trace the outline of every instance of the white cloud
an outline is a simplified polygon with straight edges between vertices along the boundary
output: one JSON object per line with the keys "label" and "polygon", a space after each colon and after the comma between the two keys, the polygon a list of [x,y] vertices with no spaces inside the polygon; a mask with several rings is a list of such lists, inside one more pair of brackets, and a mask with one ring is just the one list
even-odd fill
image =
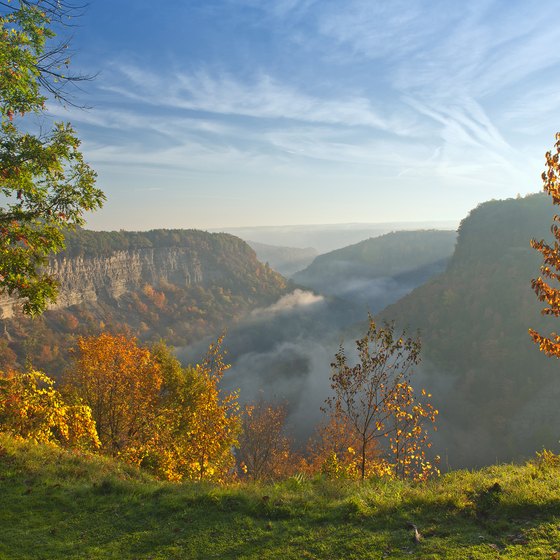
{"label": "white cloud", "polygon": [[368,127],[384,130],[399,130],[399,121],[381,116],[368,98],[352,95],[339,96],[333,99],[316,97],[303,92],[293,85],[281,82],[263,73],[255,79],[244,82],[226,74],[212,75],[206,71],[191,73],[179,72],[174,75],[162,75],[157,77],[152,73],[142,71],[135,67],[127,65],[119,68],[130,82],[130,87],[108,86],[107,89],[136,101],[186,110],[226,115],[250,117],[265,119],[278,119],[317,123]]}

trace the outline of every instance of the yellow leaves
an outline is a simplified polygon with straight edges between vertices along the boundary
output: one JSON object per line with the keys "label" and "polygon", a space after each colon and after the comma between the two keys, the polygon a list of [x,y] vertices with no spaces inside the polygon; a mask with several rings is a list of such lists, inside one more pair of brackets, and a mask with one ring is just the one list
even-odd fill
{"label": "yellow leaves", "polygon": [[55,443],[63,446],[92,449],[98,447],[99,443],[95,426],[89,407],[69,405],[54,387],[54,381],[43,373],[35,370],[24,372],[0,372],[0,430],[34,441],[44,443]]}
{"label": "yellow leaves", "polygon": [[[208,479],[218,481],[224,480],[232,470],[234,462],[232,450],[237,443],[240,424],[238,413],[237,393],[220,395],[219,384],[224,372],[228,367],[225,363],[221,349],[221,338],[210,349],[202,364],[183,369],[179,376],[176,393],[159,412],[157,422],[158,438],[150,442],[150,459],[154,470],[161,476],[169,477],[165,472],[172,472],[175,478],[197,480]],[[166,471],[160,464],[164,458],[168,465]]]}

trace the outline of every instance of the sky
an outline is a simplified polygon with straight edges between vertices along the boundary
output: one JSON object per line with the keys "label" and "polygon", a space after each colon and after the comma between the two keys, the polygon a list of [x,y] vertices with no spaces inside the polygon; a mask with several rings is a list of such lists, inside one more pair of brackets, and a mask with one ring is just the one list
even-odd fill
{"label": "sky", "polygon": [[52,118],[70,120],[79,133],[86,158],[98,172],[98,184],[107,194],[105,208],[87,217],[91,229],[212,228],[245,226],[459,220],[480,202],[540,191],[545,150],[549,150],[560,127],[560,25],[555,17],[557,3],[544,0],[472,0],[468,2],[429,0],[169,0],[164,3],[142,0],[93,0],[72,29],[72,70],[96,75],[74,97],[89,110],[49,103]]}

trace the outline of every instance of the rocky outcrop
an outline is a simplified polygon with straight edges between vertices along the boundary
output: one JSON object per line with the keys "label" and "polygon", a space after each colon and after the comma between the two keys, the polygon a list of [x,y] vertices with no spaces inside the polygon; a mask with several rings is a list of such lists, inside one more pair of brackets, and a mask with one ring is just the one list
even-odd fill
{"label": "rocky outcrop", "polygon": [[[254,251],[238,238],[225,234],[213,234],[196,231],[169,232],[165,229],[142,234],[142,244],[153,246],[135,247],[130,245],[138,244],[138,234],[122,232],[115,234],[125,249],[114,248],[118,243],[113,242],[110,249],[99,250],[98,246],[94,249],[77,250],[80,241],[73,238],[68,252],[52,259],[47,270],[59,283],[59,298],[49,309],[62,309],[73,305],[117,300],[126,293],[141,289],[147,284],[156,287],[165,283],[181,287],[200,286],[204,287],[219,286],[227,287],[249,284],[255,279],[267,278],[274,289],[282,289],[283,278],[269,269],[257,260]],[[18,313],[18,300],[3,295],[0,299],[0,318],[7,319]],[[99,232],[80,232],[86,242],[99,241],[96,237],[110,234]]]}

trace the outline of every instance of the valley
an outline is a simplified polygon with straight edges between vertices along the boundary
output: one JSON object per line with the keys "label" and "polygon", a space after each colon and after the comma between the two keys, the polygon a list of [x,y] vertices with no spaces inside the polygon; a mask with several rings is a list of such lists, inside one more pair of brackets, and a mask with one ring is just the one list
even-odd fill
{"label": "valley", "polygon": [[[545,196],[537,195],[522,199],[490,202],[477,207],[462,223],[459,232],[435,230],[402,231],[381,235],[316,257],[312,263],[287,280],[257,260],[253,251],[235,236],[190,231],[105,234],[83,231],[69,238],[67,252],[51,264],[60,275],[62,296],[57,306],[41,318],[5,317],[2,321],[5,337],[0,359],[6,368],[28,361],[55,375],[68,364],[67,350],[78,336],[102,331],[127,332],[150,344],[162,338],[174,346],[184,365],[200,359],[210,341],[226,331],[225,345],[232,367],[222,382],[225,390],[240,389],[240,401],[245,404],[261,397],[288,405],[288,430],[302,446],[322,419],[321,408],[330,391],[330,362],[342,342],[348,349],[363,330],[369,313],[420,335],[423,346],[422,361],[415,383],[432,391],[441,416],[436,441],[449,467],[474,466],[529,456],[543,446],[556,448],[555,430],[550,430],[559,386],[553,362],[537,352],[526,334],[529,327],[548,329],[550,324],[540,316],[529,282],[538,270],[538,255],[527,245],[531,236],[544,236],[551,212]],[[277,248],[277,253],[292,254],[289,249]],[[503,286],[503,277],[508,277],[507,290]]]}

